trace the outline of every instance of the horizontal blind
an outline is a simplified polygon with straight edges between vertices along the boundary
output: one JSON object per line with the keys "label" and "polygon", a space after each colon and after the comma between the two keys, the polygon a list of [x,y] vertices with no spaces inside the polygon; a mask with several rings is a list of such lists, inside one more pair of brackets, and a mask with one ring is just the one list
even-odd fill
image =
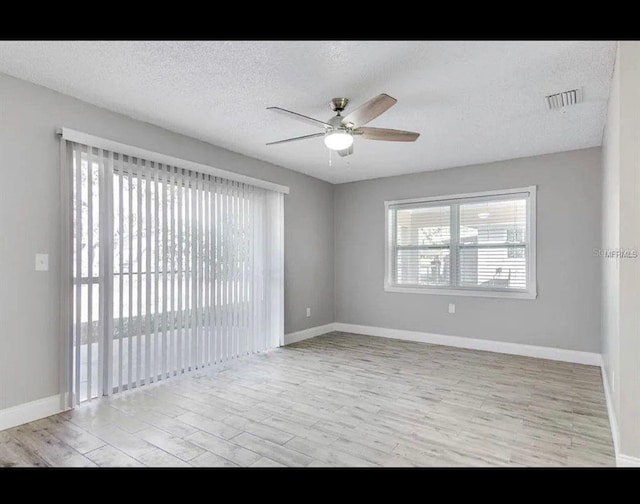
{"label": "horizontal blind", "polygon": [[283,194],[240,182],[71,142],[71,146],[68,164],[73,176],[73,304],[74,310],[73,351],[75,375],[72,386],[76,403],[98,396],[134,388],[195,370],[211,367],[239,357],[283,344]]}
{"label": "horizontal blind", "polygon": [[403,285],[444,286],[449,285],[450,279],[450,263],[451,253],[450,249],[451,235],[451,206],[428,206],[424,207],[397,208],[393,209],[395,223],[394,227],[396,239],[395,270],[397,283]]}
{"label": "horizontal blind", "polygon": [[458,275],[459,285],[463,287],[513,289],[523,290],[527,288],[527,200],[522,198],[508,200],[488,201],[461,204],[459,208],[459,236]]}

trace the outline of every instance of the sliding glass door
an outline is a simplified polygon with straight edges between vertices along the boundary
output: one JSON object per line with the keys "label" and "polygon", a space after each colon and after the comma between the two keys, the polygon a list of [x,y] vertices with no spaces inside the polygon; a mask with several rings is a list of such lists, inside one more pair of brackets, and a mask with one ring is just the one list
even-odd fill
{"label": "sliding glass door", "polygon": [[73,281],[71,362],[73,371],[72,390],[75,403],[134,388],[280,345],[283,337],[282,316],[283,194],[198,172],[67,141],[67,164],[72,176]]}

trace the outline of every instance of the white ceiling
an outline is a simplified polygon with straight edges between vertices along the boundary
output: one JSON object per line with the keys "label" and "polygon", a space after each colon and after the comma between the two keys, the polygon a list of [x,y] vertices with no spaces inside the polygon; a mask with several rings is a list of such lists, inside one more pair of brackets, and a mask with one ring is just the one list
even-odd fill
{"label": "white ceiling", "polygon": [[[480,42],[352,41],[206,41],[94,41],[4,41],[0,43],[0,72],[31,81],[86,101],[248,155],[336,183],[590,147],[600,145],[615,54],[615,42],[589,41]],[[338,95],[352,100],[348,111],[383,91],[398,99],[398,104],[368,125],[417,131],[422,134],[416,143],[379,142],[355,138],[355,154],[343,159],[334,154],[331,166],[322,138],[267,147],[266,142],[317,132],[314,127],[264,109],[268,106],[278,106],[324,120],[332,116],[327,102]],[[544,95],[582,86],[585,103],[558,112],[547,112]]]}

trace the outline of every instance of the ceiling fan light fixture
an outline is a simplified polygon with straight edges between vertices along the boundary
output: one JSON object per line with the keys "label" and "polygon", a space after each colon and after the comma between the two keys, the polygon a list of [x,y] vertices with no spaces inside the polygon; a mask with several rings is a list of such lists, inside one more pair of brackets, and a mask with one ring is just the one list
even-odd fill
{"label": "ceiling fan light fixture", "polygon": [[348,149],[353,143],[353,136],[349,133],[345,131],[341,130],[335,130],[330,132],[325,135],[324,142],[327,147],[332,150],[338,151]]}

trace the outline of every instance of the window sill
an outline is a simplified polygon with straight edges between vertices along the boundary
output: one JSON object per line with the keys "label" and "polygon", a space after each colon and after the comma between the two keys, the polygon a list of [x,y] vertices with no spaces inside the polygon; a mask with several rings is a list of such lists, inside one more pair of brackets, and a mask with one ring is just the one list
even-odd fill
{"label": "window sill", "polygon": [[537,294],[535,291],[531,292],[513,292],[493,290],[456,289],[448,288],[429,288],[407,287],[384,285],[384,291],[388,292],[414,294],[442,295],[455,296],[489,297],[494,298],[519,299],[525,299],[532,300],[537,298]]}

